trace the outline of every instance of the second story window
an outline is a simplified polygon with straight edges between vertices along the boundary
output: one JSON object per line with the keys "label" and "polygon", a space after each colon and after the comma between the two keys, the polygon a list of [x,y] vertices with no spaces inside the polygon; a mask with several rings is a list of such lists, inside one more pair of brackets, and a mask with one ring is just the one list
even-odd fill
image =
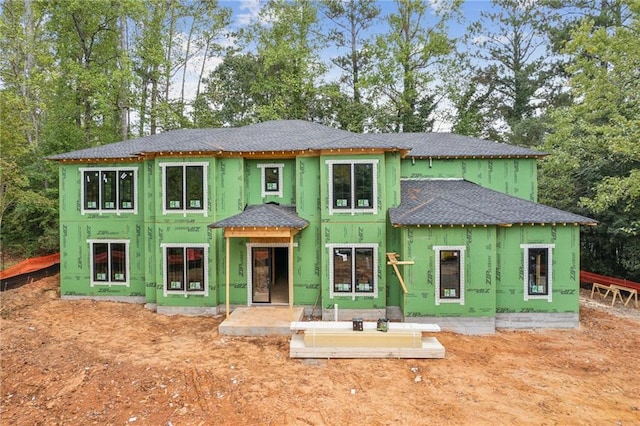
{"label": "second story window", "polygon": [[161,164],[163,177],[163,214],[174,213],[181,213],[185,215],[188,213],[203,213],[206,217],[207,193],[207,163],[165,163]]}
{"label": "second story window", "polygon": [[130,168],[114,167],[112,168],[81,168],[80,171],[82,177],[81,206],[81,213],[114,213],[119,214],[124,212],[129,213],[137,213],[136,199],[137,197],[137,168]]}
{"label": "second story window", "polygon": [[377,213],[377,160],[352,160],[350,161],[332,160],[327,162],[329,170],[329,193],[330,203],[329,208],[330,214],[339,213]]}
{"label": "second story window", "polygon": [[283,172],[284,164],[258,164],[257,167],[261,169],[261,197],[272,196],[283,197]]}

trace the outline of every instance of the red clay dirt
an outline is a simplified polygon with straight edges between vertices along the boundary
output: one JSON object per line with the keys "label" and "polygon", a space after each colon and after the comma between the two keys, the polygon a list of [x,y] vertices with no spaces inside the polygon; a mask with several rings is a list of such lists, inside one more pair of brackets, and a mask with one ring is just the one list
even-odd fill
{"label": "red clay dirt", "polygon": [[490,336],[468,336],[445,332],[436,335],[448,352],[443,360],[363,359],[298,360],[289,358],[288,337],[227,337],[216,333],[222,317],[169,317],[156,314],[139,305],[85,300],[69,301],[59,299],[59,274],[1,294],[0,320],[0,422],[4,425],[98,424],[103,425],[414,425],[418,424],[521,425],[640,425],[640,310],[632,307],[610,307],[581,290],[581,325],[577,330],[502,331]]}

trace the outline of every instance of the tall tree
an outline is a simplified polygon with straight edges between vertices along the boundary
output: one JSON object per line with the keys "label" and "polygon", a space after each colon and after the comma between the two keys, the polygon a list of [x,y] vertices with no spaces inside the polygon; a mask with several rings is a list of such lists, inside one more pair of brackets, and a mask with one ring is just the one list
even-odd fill
{"label": "tall tree", "polygon": [[[380,14],[380,8],[374,0],[323,0],[324,14],[333,24],[328,34],[328,38],[336,47],[338,51],[347,50],[344,54],[333,57],[330,61],[342,71],[340,82],[346,87],[350,96],[350,102],[343,96],[338,120],[343,128],[359,132],[363,132],[369,110],[362,93],[361,74],[367,72],[370,66],[372,49],[368,41],[370,37],[364,32],[376,22]],[[340,93],[335,93],[337,97]]]}
{"label": "tall tree", "polygon": [[554,103],[561,83],[556,77],[554,64],[545,30],[548,17],[546,10],[536,3],[525,0],[493,0],[493,9],[481,12],[481,18],[471,26],[468,36],[477,52],[474,56],[476,61],[475,74],[494,88],[490,101],[490,108],[496,113],[495,121],[487,133],[493,138],[524,146],[535,146],[540,144],[546,130],[545,121],[541,119],[548,105]]}
{"label": "tall tree", "polygon": [[[435,67],[453,51],[453,43],[447,33],[447,22],[458,12],[461,1],[456,0],[437,2],[437,9],[430,11],[426,2],[419,0],[396,0],[397,12],[391,14],[386,18],[389,29],[388,33],[377,37],[375,53],[375,73],[367,82],[373,91],[380,106],[381,118],[379,126],[383,131],[406,132],[430,131],[433,125],[433,112],[436,106],[435,95],[430,85],[436,77]],[[429,24],[426,19],[435,15],[435,22]]]}
{"label": "tall tree", "polygon": [[585,251],[583,261],[598,272],[640,280],[640,143],[640,27],[640,5],[636,2],[629,2],[630,18],[616,26],[598,26],[597,20],[587,19],[574,31],[564,51],[573,58],[567,69],[570,74],[570,86],[574,102],[571,106],[554,110],[555,132],[546,140],[545,148],[553,153],[543,164],[541,176],[541,196],[545,202],[591,215],[602,222],[599,226],[584,233]]}
{"label": "tall tree", "polygon": [[258,107],[258,120],[281,119],[311,119],[313,107],[318,95],[316,84],[325,71],[325,67],[319,58],[319,53],[322,43],[315,4],[309,0],[302,0],[295,2],[289,2],[285,0],[269,0],[262,9],[259,21],[254,23],[249,32],[250,42],[256,43],[256,51],[262,66],[255,78],[252,92],[262,94]]}

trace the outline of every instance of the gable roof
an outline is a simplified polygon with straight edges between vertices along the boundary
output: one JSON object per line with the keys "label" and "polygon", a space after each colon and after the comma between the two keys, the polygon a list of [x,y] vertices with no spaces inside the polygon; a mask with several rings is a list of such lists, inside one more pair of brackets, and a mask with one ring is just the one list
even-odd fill
{"label": "gable roof", "polygon": [[413,157],[507,157],[511,156],[536,157],[545,154],[528,149],[475,138],[445,133],[360,134],[338,129],[304,120],[275,120],[234,128],[181,129],[81,150],[49,156],[49,160],[63,161],[70,160],[133,160],[145,155],[180,153],[190,154],[217,153],[279,153],[301,151],[355,149],[379,149],[387,151],[403,151]]}
{"label": "gable roof", "polygon": [[406,179],[401,181],[401,203],[399,207],[389,209],[389,216],[392,226],[442,225],[493,225],[567,223],[592,225],[597,222],[593,219],[578,215],[501,193],[464,180],[444,180],[440,179],[426,180],[416,180]]}
{"label": "gable roof", "polygon": [[297,215],[294,206],[285,206],[267,203],[259,205],[249,205],[241,212],[235,215],[209,225],[210,228],[247,227],[273,227],[303,229],[308,226],[309,222]]}

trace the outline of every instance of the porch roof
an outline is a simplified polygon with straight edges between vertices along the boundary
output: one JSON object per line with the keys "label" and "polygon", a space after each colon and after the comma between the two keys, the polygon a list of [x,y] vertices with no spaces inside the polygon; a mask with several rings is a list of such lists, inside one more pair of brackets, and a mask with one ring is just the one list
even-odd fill
{"label": "porch roof", "polygon": [[393,226],[448,225],[498,225],[509,226],[515,224],[552,224],[557,223],[568,224],[595,225],[597,221],[593,219],[543,205],[495,191],[461,179],[407,179],[401,181],[401,203],[399,207],[389,209],[389,217]]}
{"label": "porch roof", "polygon": [[247,205],[243,211],[237,214],[209,225],[210,228],[258,228],[262,229],[269,228],[284,228],[301,230],[307,227],[310,222],[296,215],[295,206],[287,206],[270,203],[257,205]]}

